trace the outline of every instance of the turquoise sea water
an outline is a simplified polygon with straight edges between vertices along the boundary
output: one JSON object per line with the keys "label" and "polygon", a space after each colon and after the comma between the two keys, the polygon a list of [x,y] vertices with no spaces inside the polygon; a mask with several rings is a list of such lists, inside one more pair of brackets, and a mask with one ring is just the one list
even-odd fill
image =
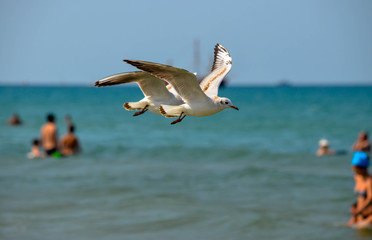
{"label": "turquoise sea water", "polygon": [[[372,87],[329,87],[223,88],[218,95],[229,97],[241,111],[229,109],[213,116],[202,118],[186,117],[180,124],[170,125],[171,120],[148,112],[135,118],[121,106],[125,101],[138,101],[143,96],[137,87],[80,88],[76,87],[0,87],[0,239],[240,239],[370,239],[372,231],[357,231],[340,225],[349,219],[349,205],[354,201],[352,172],[349,165],[351,157],[350,149],[360,130],[372,131]],[[84,151],[79,156],[57,159],[27,159],[26,155],[30,148],[31,139],[39,135],[39,130],[49,112],[56,114],[60,135],[65,133],[64,115],[70,114],[74,123]],[[334,149],[347,152],[342,155],[318,158],[314,155],[320,138],[327,138]],[[15,127],[8,127],[5,122],[16,111],[25,124]]]}

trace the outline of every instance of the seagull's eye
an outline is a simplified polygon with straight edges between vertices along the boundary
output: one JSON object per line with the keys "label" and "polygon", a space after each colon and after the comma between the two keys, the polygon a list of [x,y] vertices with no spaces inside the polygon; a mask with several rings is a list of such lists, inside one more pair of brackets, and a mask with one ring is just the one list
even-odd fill
{"label": "seagull's eye", "polygon": [[227,100],[225,103],[226,104],[228,104]]}

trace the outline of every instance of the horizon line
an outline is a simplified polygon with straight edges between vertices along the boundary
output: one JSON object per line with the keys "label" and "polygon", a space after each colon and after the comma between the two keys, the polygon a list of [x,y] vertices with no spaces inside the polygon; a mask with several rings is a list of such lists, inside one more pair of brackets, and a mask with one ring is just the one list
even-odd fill
{"label": "horizon line", "polygon": [[[285,84],[275,83],[277,84],[230,84],[223,86],[228,88],[230,87],[234,88],[255,87],[280,87],[284,88],[289,87],[287,88],[296,87],[372,87],[372,83],[356,83],[352,84],[350,83],[320,84],[295,84],[291,83]],[[14,84],[4,84],[0,83],[0,87],[88,87],[94,87],[93,83],[91,84],[60,84],[62,83],[50,84],[39,83],[33,84],[24,83]],[[128,87],[128,88],[132,87],[136,87],[138,86],[134,83],[130,84],[122,85],[114,85],[109,87]]]}

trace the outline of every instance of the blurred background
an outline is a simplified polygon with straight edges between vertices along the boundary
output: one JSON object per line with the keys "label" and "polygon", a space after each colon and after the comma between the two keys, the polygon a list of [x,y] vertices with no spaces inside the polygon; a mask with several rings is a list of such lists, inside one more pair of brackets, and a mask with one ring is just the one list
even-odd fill
{"label": "blurred background", "polygon": [[[350,216],[349,207],[355,200],[353,174],[351,170],[352,146],[361,130],[370,132],[372,128],[372,18],[370,1],[232,1],[189,1],[185,2],[163,1],[31,1],[13,0],[0,3],[0,136],[0,238],[7,239],[270,239],[371,239],[371,230],[357,230],[343,226]],[[213,48],[217,42],[229,49],[233,64],[219,95],[230,98],[240,111],[229,110],[204,118],[186,117],[181,123],[171,126],[171,120],[148,112],[137,117],[122,107],[124,102],[138,101],[144,97],[138,86],[94,88],[94,82],[109,75],[137,70],[121,61],[125,59],[145,60],[173,65],[204,76],[210,72],[213,59]],[[66,115],[70,116],[82,149],[80,155],[28,159],[32,139],[40,137],[40,130],[49,112],[55,115],[59,139],[67,132]],[[337,153],[331,156],[317,157],[318,141],[324,138]],[[6,122],[14,114],[18,114],[22,124],[11,126]]]}
{"label": "blurred background", "polygon": [[[23,84],[30,85],[39,84],[46,85],[92,85],[93,81],[118,72],[132,71],[133,67],[124,64],[121,59],[138,59],[170,64],[193,71],[208,72],[213,58],[213,47],[218,42],[229,50],[233,58],[233,67],[230,76],[232,85],[275,85],[283,79],[297,85],[371,85],[372,37],[370,26],[372,21],[371,2],[367,0],[349,1],[345,0],[335,1],[295,1],[291,0],[275,1],[190,1],[186,2],[152,1],[137,2],[133,1],[66,1],[17,0],[1,2],[0,28],[2,35],[0,42],[0,84],[5,85]],[[199,41],[200,54],[200,66],[195,65],[194,41]]]}

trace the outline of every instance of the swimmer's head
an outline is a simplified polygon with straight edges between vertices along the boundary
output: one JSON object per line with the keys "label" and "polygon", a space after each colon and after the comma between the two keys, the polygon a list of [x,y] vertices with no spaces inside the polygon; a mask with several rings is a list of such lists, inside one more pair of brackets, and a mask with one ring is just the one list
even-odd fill
{"label": "swimmer's head", "polygon": [[47,121],[50,122],[54,122],[55,118],[53,114],[48,114],[47,117]]}
{"label": "swimmer's head", "polygon": [[38,139],[33,139],[32,141],[32,145],[35,146],[39,146],[40,142]]}
{"label": "swimmer's head", "polygon": [[74,125],[70,125],[68,126],[68,130],[70,133],[74,133],[75,132],[75,128]]}
{"label": "swimmer's head", "polygon": [[319,146],[322,147],[329,147],[330,145],[329,141],[325,139],[321,139],[319,142]]}
{"label": "swimmer's head", "polygon": [[361,131],[358,135],[358,140],[360,141],[364,141],[368,140],[368,135],[366,131]]}

